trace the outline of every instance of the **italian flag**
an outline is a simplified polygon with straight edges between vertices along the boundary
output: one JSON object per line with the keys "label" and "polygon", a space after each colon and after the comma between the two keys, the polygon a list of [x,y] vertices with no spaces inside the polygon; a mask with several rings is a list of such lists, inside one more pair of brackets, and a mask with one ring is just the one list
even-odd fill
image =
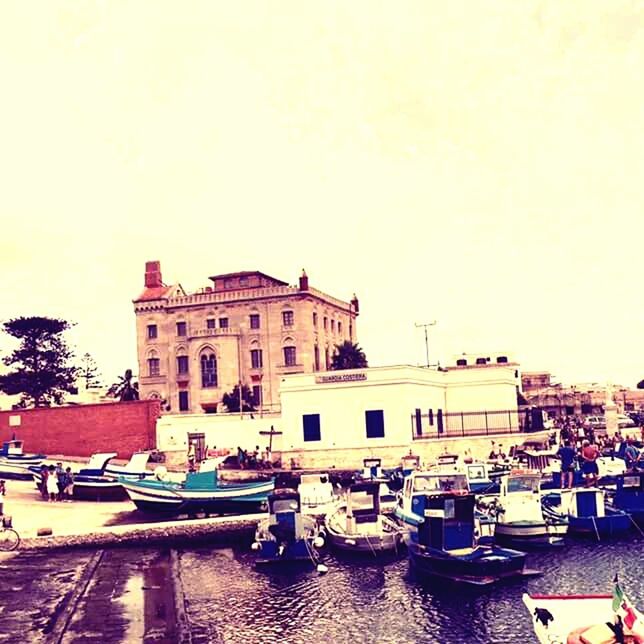
{"label": "italian flag", "polygon": [[613,591],[613,598],[612,607],[614,612],[621,617],[624,624],[634,635],[638,644],[644,644],[644,618],[641,613],[637,610],[626,596],[616,579]]}

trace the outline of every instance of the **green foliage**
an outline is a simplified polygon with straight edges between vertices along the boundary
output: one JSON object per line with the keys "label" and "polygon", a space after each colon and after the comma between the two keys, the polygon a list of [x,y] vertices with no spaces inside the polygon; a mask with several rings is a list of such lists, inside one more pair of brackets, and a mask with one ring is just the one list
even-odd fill
{"label": "green foliage", "polygon": [[81,360],[81,365],[79,369],[78,376],[84,383],[85,389],[97,388],[101,386],[100,372],[93,358],[89,353],[85,353]]}
{"label": "green foliage", "polygon": [[[239,385],[235,385],[234,389],[229,393],[224,394],[223,398],[223,402],[229,413],[240,412],[240,396]],[[253,395],[248,386],[244,385],[243,384],[241,392],[243,407],[243,411],[249,411],[247,412],[255,411]]]}
{"label": "green foliage", "polygon": [[119,376],[118,381],[112,384],[109,388],[107,394],[109,396],[117,398],[122,402],[139,400],[138,382],[132,382],[133,374],[131,369],[126,369],[124,376]]}
{"label": "green foliage", "polygon": [[35,406],[39,407],[62,403],[66,393],[76,393],[75,382],[78,369],[70,364],[73,354],[61,335],[73,326],[65,320],[34,316],[11,319],[3,324],[3,331],[20,341],[20,345],[13,353],[3,359],[4,364],[14,369],[8,373],[0,376],[0,390],[9,395],[22,394],[19,405],[23,407]]}
{"label": "green foliage", "polygon": [[346,341],[341,344],[335,345],[334,353],[332,357],[331,370],[341,370],[361,368],[366,368],[368,364],[365,354],[358,344],[355,344],[349,341]]}
{"label": "green foliage", "polygon": [[644,379],[637,384],[637,389],[644,389]]}

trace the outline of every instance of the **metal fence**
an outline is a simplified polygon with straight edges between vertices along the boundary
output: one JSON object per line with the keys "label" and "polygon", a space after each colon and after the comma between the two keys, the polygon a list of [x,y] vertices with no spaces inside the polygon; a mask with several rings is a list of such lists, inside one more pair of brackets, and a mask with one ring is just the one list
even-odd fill
{"label": "metal fence", "polygon": [[505,410],[462,412],[443,412],[443,410],[433,410],[423,413],[420,409],[416,409],[415,413],[411,415],[411,422],[412,436],[413,440],[494,435],[499,434],[514,434],[522,432],[518,410]]}

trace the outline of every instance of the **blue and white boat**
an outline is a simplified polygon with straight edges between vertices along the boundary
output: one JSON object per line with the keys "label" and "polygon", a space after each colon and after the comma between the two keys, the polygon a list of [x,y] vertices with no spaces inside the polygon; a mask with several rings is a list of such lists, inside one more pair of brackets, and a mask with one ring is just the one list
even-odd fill
{"label": "blue and white boat", "polygon": [[644,472],[638,471],[634,471],[622,475],[616,478],[616,489],[612,501],[612,506],[617,509],[625,512],[630,515],[639,526],[644,526]]}
{"label": "blue and white boat", "polygon": [[316,550],[324,546],[324,539],[315,517],[302,515],[301,498],[297,491],[289,489],[280,489],[267,496],[269,515],[258,523],[252,549],[257,554],[256,565],[305,563],[319,565],[319,557]]}
{"label": "blue and white boat", "polygon": [[20,440],[13,439],[2,443],[2,448],[0,451],[0,478],[23,479],[28,480],[33,477],[28,467],[36,467],[40,465],[47,456],[43,454],[25,454],[23,450],[24,442]]}
{"label": "blue and white boat", "polygon": [[409,541],[408,548],[412,567],[418,575],[450,580],[456,582],[479,586],[489,585],[505,578],[541,574],[525,568],[526,553],[496,546],[480,546],[476,535],[475,500],[474,494],[459,489],[446,492],[424,493],[423,515],[418,525],[417,539]]}
{"label": "blue and white boat", "polygon": [[119,481],[129,497],[139,510],[150,513],[175,515],[204,513],[208,514],[241,513],[250,513],[260,511],[266,507],[268,496],[275,488],[274,480],[232,484],[219,484],[216,470],[193,473],[189,472],[183,482],[167,481],[162,473],[165,468],[158,467],[156,477],[140,480],[134,480],[119,476]]}
{"label": "blue and white boat", "polygon": [[542,502],[545,514],[555,519],[568,519],[569,533],[594,535],[598,540],[604,536],[611,536],[626,532],[633,527],[633,522],[629,514],[621,510],[612,508],[605,503],[605,491],[592,487],[587,488],[575,488],[549,493],[542,497]]}
{"label": "blue and white boat", "polygon": [[[470,492],[467,475],[461,471],[443,472],[436,470],[428,471],[415,471],[405,478],[403,488],[398,494],[398,502],[394,514],[399,523],[406,528],[409,540],[415,541],[417,537],[418,527],[424,520],[424,513],[427,493],[447,493],[464,495]],[[476,525],[477,537],[484,543],[492,543],[494,538],[495,519],[483,513],[476,513]]]}

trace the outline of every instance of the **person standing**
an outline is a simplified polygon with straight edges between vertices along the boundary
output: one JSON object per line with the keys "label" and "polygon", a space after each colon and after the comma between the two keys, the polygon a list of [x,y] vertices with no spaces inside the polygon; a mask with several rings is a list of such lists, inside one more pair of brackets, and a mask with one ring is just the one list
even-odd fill
{"label": "person standing", "polygon": [[4,514],[3,509],[4,503],[4,499],[6,495],[6,485],[4,480],[0,480],[0,516],[1,518]]}
{"label": "person standing", "polygon": [[587,439],[583,441],[582,446],[581,455],[583,460],[582,469],[586,483],[586,487],[591,487],[597,483],[598,475],[598,466],[596,461],[599,456],[599,451],[596,446]]}
{"label": "person standing", "polygon": [[560,468],[561,472],[561,478],[560,485],[561,489],[572,488],[573,484],[575,467],[575,450],[571,445],[570,440],[566,440],[564,444],[558,449],[557,456],[561,459],[561,464]]}
{"label": "person standing", "polygon": [[50,464],[49,469],[49,474],[48,472],[46,487],[48,495],[48,502],[55,502],[59,493],[58,482],[58,478],[54,466]]}
{"label": "person standing", "polygon": [[65,478],[64,497],[66,501],[71,502],[73,495],[73,487],[74,480],[72,472],[70,467],[67,467],[65,473]]}

